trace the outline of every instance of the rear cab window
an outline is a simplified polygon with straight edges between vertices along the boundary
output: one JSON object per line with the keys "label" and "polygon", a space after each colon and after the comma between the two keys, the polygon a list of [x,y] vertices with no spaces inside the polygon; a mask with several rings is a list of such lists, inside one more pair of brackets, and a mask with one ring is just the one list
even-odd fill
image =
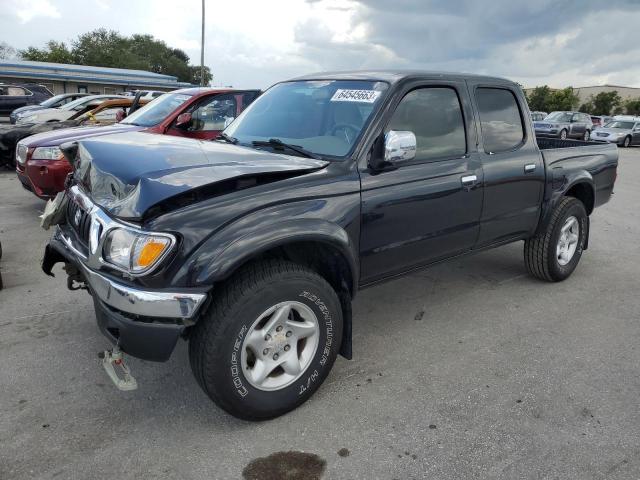
{"label": "rear cab window", "polygon": [[512,91],[504,88],[478,87],[475,94],[479,113],[484,149],[485,153],[497,153],[513,150],[524,144],[525,132],[520,108],[517,99]]}

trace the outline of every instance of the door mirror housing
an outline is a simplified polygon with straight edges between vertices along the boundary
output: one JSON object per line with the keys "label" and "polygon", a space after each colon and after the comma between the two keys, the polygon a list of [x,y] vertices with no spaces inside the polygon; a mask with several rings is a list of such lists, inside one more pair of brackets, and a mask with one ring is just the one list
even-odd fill
{"label": "door mirror housing", "polygon": [[176,121],[175,126],[181,128],[187,128],[191,125],[192,121],[192,117],[191,113],[182,113],[177,117]]}
{"label": "door mirror housing", "polygon": [[384,160],[386,164],[395,165],[408,162],[414,159],[416,155],[417,145],[415,134],[410,131],[397,131],[391,130],[385,134],[384,141]]}

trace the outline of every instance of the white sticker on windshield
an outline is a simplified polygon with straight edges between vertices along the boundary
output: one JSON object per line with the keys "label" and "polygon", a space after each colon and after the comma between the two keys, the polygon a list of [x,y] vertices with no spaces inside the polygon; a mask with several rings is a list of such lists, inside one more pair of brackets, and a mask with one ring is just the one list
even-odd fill
{"label": "white sticker on windshield", "polygon": [[368,90],[360,90],[338,89],[333,96],[330,101],[333,102],[357,102],[374,103],[381,93],[380,91]]}

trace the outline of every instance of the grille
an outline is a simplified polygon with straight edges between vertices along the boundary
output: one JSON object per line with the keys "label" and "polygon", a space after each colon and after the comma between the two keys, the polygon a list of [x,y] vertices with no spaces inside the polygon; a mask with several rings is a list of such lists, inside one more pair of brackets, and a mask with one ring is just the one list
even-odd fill
{"label": "grille", "polygon": [[69,199],[67,209],[67,222],[74,230],[78,235],[80,239],[86,246],[89,242],[89,237],[91,222],[91,218],[89,214],[83,210],[71,199]]}

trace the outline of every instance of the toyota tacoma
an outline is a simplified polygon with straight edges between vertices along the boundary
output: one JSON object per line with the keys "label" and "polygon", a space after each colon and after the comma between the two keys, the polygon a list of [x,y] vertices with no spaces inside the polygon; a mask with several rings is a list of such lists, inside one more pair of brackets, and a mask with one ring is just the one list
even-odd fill
{"label": "toyota tacoma", "polygon": [[43,269],[49,275],[57,262],[63,263],[70,289],[84,288],[92,295],[99,327],[115,346],[104,352],[105,367],[119,388],[135,388],[135,380],[127,368],[114,373],[114,365],[124,366],[124,354],[155,361],[168,360],[179,338],[188,340],[190,363],[197,382],[215,403],[234,416],[254,420],[272,418],[292,410],[308,399],[325,380],[338,354],[351,359],[352,301],[358,290],[438,262],[517,241],[524,241],[524,264],[530,275],[551,283],[567,279],[576,268],[588,244],[591,212],[610,199],[617,173],[617,146],[610,144],[554,139],[536,139],[525,98],[517,83],[498,78],[460,74],[376,71],[315,74],[276,84],[255,101],[213,142],[131,132],[85,139],[61,147],[73,167],[65,191],[47,206],[42,226],[55,225],[55,232],[45,250]]}

